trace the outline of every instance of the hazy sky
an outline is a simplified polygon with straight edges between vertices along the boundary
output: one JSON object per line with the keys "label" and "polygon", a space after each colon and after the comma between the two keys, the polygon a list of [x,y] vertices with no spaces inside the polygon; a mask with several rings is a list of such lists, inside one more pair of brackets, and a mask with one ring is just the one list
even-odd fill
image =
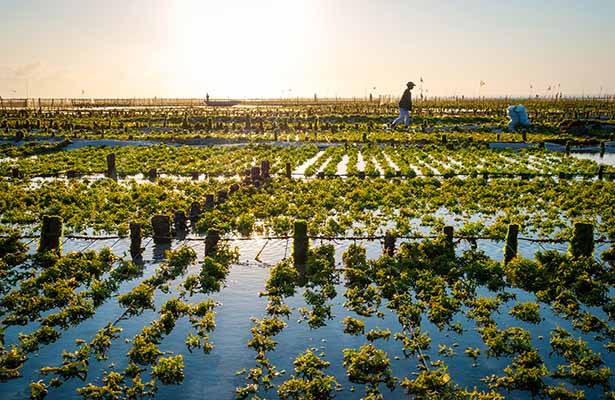
{"label": "hazy sky", "polygon": [[507,95],[548,94],[559,88],[565,94],[615,93],[615,0],[515,0],[416,1],[412,0],[60,0],[0,0],[0,96],[7,97],[49,97],[90,97],[203,97],[208,92],[213,97],[240,97],[351,96],[386,93],[399,94],[408,80],[424,80],[424,89],[430,95]]}

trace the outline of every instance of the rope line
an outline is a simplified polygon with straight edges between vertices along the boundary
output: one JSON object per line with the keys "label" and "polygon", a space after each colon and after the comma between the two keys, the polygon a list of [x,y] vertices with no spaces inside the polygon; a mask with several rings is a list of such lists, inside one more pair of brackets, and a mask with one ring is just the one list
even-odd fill
{"label": "rope line", "polygon": [[[386,235],[348,236],[312,235],[307,235],[308,239],[314,240],[333,241],[343,240],[348,241],[381,241],[385,239]],[[120,239],[129,239],[129,236],[121,236],[117,235],[105,236],[64,235],[62,244],[69,240],[82,240],[93,241],[116,240],[113,245],[114,247]],[[274,240],[287,240],[295,238],[291,235],[286,236],[269,236],[247,237],[221,237],[219,241],[229,242],[244,241],[263,240],[267,241]],[[149,236],[142,236],[142,239],[157,240],[176,240],[183,243],[190,242],[205,242],[208,237],[188,237],[180,239],[174,236],[161,236],[157,237]],[[517,237],[517,240],[533,243],[567,243],[570,239],[554,238],[539,238]],[[458,236],[454,235],[452,239],[464,240],[469,241],[486,240],[498,242],[503,242],[505,239],[501,237],[479,236]],[[393,237],[396,239],[409,240],[436,239],[442,235],[402,235]],[[608,244],[615,243],[615,239],[596,238],[593,243],[603,243]],[[28,244],[41,237],[37,235],[18,235],[18,239],[33,239]],[[3,233],[0,238],[8,238],[12,236]]]}
{"label": "rope line", "polygon": [[[558,177],[564,179],[574,177],[594,177],[598,176],[598,172],[594,173],[584,172],[567,172],[555,173],[519,172],[515,173],[482,171],[477,171],[472,173],[464,172],[453,173],[413,174],[396,174],[388,176],[386,174],[374,173],[351,173],[329,174],[321,172],[312,174],[298,173],[293,172],[291,176],[315,177],[313,178],[324,177],[328,178],[337,177],[378,177],[387,179],[400,178],[429,177],[439,177],[443,178],[462,177],[478,177],[486,175],[490,178],[510,178],[519,177],[523,178],[544,177]],[[68,178],[68,173],[49,173],[43,174],[21,175],[21,178]],[[191,177],[192,173],[180,172],[169,172],[157,171],[157,178],[165,179],[171,177]],[[235,178],[245,176],[238,173],[234,174],[224,173],[211,173],[195,171],[206,178],[213,177]],[[69,178],[81,178],[96,175],[106,175],[106,171],[102,172],[71,173]],[[131,174],[118,174],[118,177],[125,179],[131,177],[137,177],[140,173],[144,175],[143,180],[148,181],[147,175],[140,172]],[[600,174],[604,177],[615,177],[615,172],[605,171]],[[286,173],[270,173],[270,176],[285,177]],[[12,178],[12,173],[5,173],[0,175],[2,178]],[[158,175],[168,175],[163,178]]]}

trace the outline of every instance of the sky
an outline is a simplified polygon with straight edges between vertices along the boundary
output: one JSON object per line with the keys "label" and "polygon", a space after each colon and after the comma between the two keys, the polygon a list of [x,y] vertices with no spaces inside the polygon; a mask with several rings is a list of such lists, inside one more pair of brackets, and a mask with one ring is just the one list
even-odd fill
{"label": "sky", "polygon": [[504,96],[551,95],[557,91],[570,95],[615,93],[615,0],[464,0],[223,0],[0,0],[0,97],[110,98],[121,97],[204,97],[207,92],[213,98],[325,97],[358,97],[386,94],[399,95],[410,79],[428,96]]}

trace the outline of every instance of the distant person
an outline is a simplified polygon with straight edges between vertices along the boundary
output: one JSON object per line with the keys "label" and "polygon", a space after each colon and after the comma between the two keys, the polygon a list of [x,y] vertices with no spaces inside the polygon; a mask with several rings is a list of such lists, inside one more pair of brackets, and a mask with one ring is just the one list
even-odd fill
{"label": "distant person", "polygon": [[206,102],[210,102],[209,101],[210,98],[208,92],[206,95]]}
{"label": "distant person", "polygon": [[408,128],[411,119],[410,114],[412,107],[412,102],[411,91],[416,85],[412,82],[408,82],[407,87],[402,96],[399,102],[399,111],[400,115],[390,124],[389,128],[394,129],[397,124],[403,121],[406,128]]}

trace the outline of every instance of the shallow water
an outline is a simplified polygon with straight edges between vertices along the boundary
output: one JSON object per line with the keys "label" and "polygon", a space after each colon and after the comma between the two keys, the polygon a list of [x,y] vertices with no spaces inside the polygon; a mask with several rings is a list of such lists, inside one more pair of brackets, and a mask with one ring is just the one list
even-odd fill
{"label": "shallow water", "polygon": [[[216,308],[216,329],[210,337],[215,346],[211,354],[205,355],[197,349],[192,353],[188,353],[184,341],[192,328],[186,319],[179,320],[174,331],[161,342],[161,350],[184,354],[185,382],[178,386],[161,386],[156,398],[161,399],[178,396],[189,400],[206,398],[233,399],[235,387],[245,384],[245,377],[235,375],[235,371],[255,367],[255,353],[246,346],[250,338],[251,316],[261,318],[265,315],[266,298],[258,297],[270,272],[267,265],[274,264],[290,253],[293,244],[287,240],[257,240],[231,242],[240,249],[240,263],[232,267],[225,288],[213,297],[222,304]],[[292,360],[308,348],[315,348],[317,353],[325,352],[324,358],[332,363],[327,373],[334,375],[344,388],[335,397],[339,399],[354,399],[365,394],[362,385],[352,385],[346,378],[346,372],[342,364],[342,349],[357,348],[367,342],[364,336],[358,337],[343,334],[341,321],[346,316],[358,317],[344,308],[344,285],[337,285],[338,296],[332,301],[335,318],[322,328],[311,330],[306,323],[299,323],[298,307],[305,306],[301,291],[286,301],[294,310],[287,327],[275,339],[279,343],[276,351],[268,356],[279,370],[286,370],[286,374],[273,381],[279,385],[293,373]],[[478,380],[485,375],[503,374],[502,369],[512,361],[508,358],[486,358],[482,340],[475,327],[475,323],[459,313],[452,321],[460,321],[465,331],[462,336],[452,332],[440,331],[424,317],[421,329],[428,331],[432,339],[431,348],[426,352],[432,360],[443,359],[448,365],[451,378],[461,386],[485,388]],[[24,399],[28,396],[27,383],[40,379],[38,368],[60,364],[62,350],[75,350],[74,340],[79,337],[90,341],[96,331],[121,314],[116,299],[111,299],[98,309],[95,317],[64,333],[60,340],[43,348],[26,362],[23,372],[23,378],[0,384],[0,399]],[[499,327],[520,326],[530,331],[534,346],[538,347],[548,367],[553,369],[560,360],[555,356],[550,357],[549,332],[558,325],[573,332],[571,323],[554,315],[549,308],[542,305],[540,312],[545,321],[536,326],[521,322],[509,316],[506,311],[515,301],[510,301],[494,317]],[[89,382],[100,383],[105,369],[112,360],[119,371],[127,365],[126,353],[130,347],[124,340],[138,333],[143,326],[158,316],[151,311],[121,323],[124,330],[110,348],[108,363],[91,360]],[[392,338],[388,341],[378,340],[374,344],[388,353],[395,377],[401,378],[410,376],[417,368],[416,358],[405,359],[401,351],[401,344]],[[80,251],[87,247],[97,250],[113,245],[112,251],[120,256],[128,250],[128,239],[93,242],[70,240],[64,244],[64,251]],[[382,306],[385,318],[370,317],[366,319],[366,331],[376,328],[389,329],[394,333],[401,330],[396,317]],[[49,393],[48,399],[76,398],[75,390],[86,383],[74,380]],[[520,254],[528,258],[542,248],[566,251],[566,244],[546,245],[541,246],[520,241]],[[600,343],[574,330],[574,337],[584,337],[594,350],[601,352],[606,365],[615,365],[615,355],[600,348]],[[490,241],[478,241],[478,246],[494,259],[502,260],[502,244]],[[377,258],[383,253],[379,241],[363,241],[369,259]],[[472,360],[463,354],[466,347],[479,347],[482,351],[476,368],[472,368]],[[6,343],[14,343],[18,331],[30,331],[32,326],[6,329]],[[439,344],[455,347],[456,357],[449,359],[437,354]],[[144,259],[160,258],[162,249],[150,243],[146,247]],[[342,254],[353,241],[335,242],[336,262],[340,264]],[[386,399],[404,398],[399,386],[393,393],[383,389]],[[158,262],[150,261],[145,266],[144,277],[152,276]],[[172,295],[157,291],[155,296],[157,308]],[[514,289],[519,301],[534,301],[534,296]],[[138,283],[140,279],[123,283],[119,293],[125,293]],[[188,242],[202,259],[204,250],[201,242]],[[530,398],[529,394],[515,393],[506,398]],[[189,302],[203,301],[207,296],[194,295]],[[188,274],[198,273],[199,265],[190,267]],[[593,398],[599,393],[587,390],[588,398]],[[598,255],[607,246],[599,245],[595,251]],[[255,258],[259,251],[263,264],[256,263]],[[171,284],[173,288],[184,279],[180,278]],[[179,241],[172,244],[174,248],[184,243]],[[460,244],[458,251],[465,249],[466,245]],[[267,397],[278,398],[271,391]],[[349,390],[352,386],[357,387],[354,393]],[[482,295],[489,295],[486,290],[482,290]],[[322,241],[313,241],[313,247]]]}

